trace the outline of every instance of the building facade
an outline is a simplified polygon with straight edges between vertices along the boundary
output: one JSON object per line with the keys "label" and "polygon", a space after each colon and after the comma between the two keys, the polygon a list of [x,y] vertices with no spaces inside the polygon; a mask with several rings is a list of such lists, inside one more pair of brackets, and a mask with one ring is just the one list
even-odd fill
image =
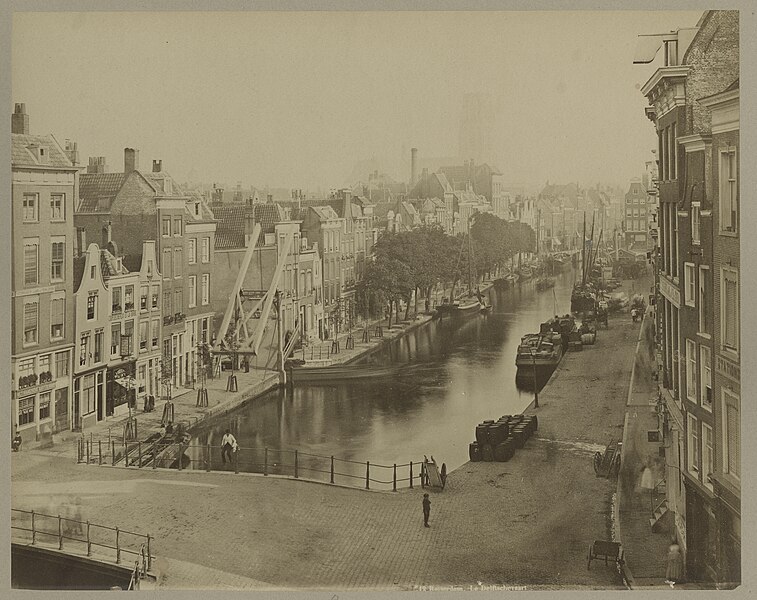
{"label": "building facade", "polygon": [[16,104],[12,117],[11,254],[11,368],[12,372],[11,397],[11,423],[27,442],[47,439],[55,432],[70,429],[72,425],[72,357],[74,341],[74,307],[73,284],[74,206],[78,191],[78,168],[52,135],[30,135],[29,118],[24,104]]}

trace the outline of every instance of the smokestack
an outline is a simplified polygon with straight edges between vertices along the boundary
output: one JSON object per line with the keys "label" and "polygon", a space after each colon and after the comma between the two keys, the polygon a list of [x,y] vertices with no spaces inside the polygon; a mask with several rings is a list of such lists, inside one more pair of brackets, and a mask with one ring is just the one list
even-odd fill
{"label": "smokestack", "polygon": [[124,148],[124,173],[128,174],[131,172],[139,169],[138,158],[139,160],[139,151],[131,148]]}
{"label": "smokestack", "polygon": [[76,141],[65,140],[65,152],[69,159],[73,165],[77,165],[79,161],[78,145]]}
{"label": "smokestack", "polygon": [[99,156],[101,157],[89,157],[87,169],[86,173],[103,173],[107,172],[107,166],[105,161],[105,157]]}
{"label": "smokestack", "polygon": [[410,185],[413,186],[415,185],[417,178],[417,155],[418,151],[417,148],[411,148],[411,176]]}
{"label": "smokestack", "polygon": [[26,113],[25,107],[25,103],[16,103],[14,112],[12,115],[12,133],[17,134],[29,134],[29,117]]}
{"label": "smokestack", "polygon": [[162,171],[162,160],[153,160],[152,172],[154,173],[158,173]]}

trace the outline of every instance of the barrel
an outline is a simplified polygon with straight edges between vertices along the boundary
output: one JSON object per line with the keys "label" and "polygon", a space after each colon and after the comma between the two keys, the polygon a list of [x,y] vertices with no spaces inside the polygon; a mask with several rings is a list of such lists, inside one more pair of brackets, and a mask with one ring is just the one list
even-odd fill
{"label": "barrel", "polygon": [[495,422],[494,420],[485,420],[481,423],[486,425],[491,424]]}
{"label": "barrel", "polygon": [[536,431],[538,428],[538,419],[536,415],[530,415],[529,417],[531,420],[533,424],[532,426],[534,431]]}
{"label": "barrel", "polygon": [[503,442],[496,446],[494,453],[495,460],[498,462],[505,462],[511,458],[514,454],[514,450],[510,444]]}
{"label": "barrel", "polygon": [[481,448],[477,442],[474,442],[469,445],[469,458],[471,462],[478,462],[482,460],[481,452]]}
{"label": "barrel", "polygon": [[502,415],[504,416],[500,417],[499,421],[506,421],[510,419],[512,415]]}
{"label": "barrel", "polygon": [[513,435],[513,439],[517,448],[521,448],[524,446],[526,439],[526,435],[525,428],[518,426],[512,430]]}
{"label": "barrel", "polygon": [[488,443],[494,447],[504,440],[507,435],[507,424],[503,428],[502,424],[495,423],[491,424],[487,427]]}
{"label": "barrel", "polygon": [[476,427],[475,432],[475,436],[476,440],[480,445],[488,442],[488,425],[482,423]]}
{"label": "barrel", "polygon": [[493,451],[493,447],[488,443],[481,446],[481,454],[483,461],[490,462],[494,459]]}

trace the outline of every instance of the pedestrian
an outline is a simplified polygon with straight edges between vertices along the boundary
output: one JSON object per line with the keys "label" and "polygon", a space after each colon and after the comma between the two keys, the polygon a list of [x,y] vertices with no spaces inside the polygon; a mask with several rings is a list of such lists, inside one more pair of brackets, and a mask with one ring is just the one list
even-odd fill
{"label": "pedestrian", "polygon": [[226,464],[226,457],[231,464],[232,461],[232,453],[236,451],[237,443],[235,438],[227,428],[221,442],[222,448],[221,456],[223,464]]}
{"label": "pedestrian", "polygon": [[652,493],[655,486],[654,484],[653,475],[652,471],[646,463],[642,470],[640,482],[640,487],[642,491],[642,506],[644,506],[644,496],[649,492],[650,502],[650,506],[652,502]]}
{"label": "pedestrian", "polygon": [[424,524],[425,527],[430,527],[428,522],[431,508],[431,504],[428,493],[424,493],[422,503],[423,508]]}
{"label": "pedestrian", "polygon": [[666,576],[666,583],[670,585],[672,589],[675,584],[681,582],[683,579],[683,561],[679,546],[674,537],[668,550]]}
{"label": "pedestrian", "polygon": [[17,429],[14,437],[12,441],[12,451],[15,452],[21,451],[20,450],[22,442],[22,438]]}

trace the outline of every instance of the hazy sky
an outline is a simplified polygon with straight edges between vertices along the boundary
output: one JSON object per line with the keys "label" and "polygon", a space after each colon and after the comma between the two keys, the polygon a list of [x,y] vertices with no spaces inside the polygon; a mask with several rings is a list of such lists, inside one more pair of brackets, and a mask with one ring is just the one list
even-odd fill
{"label": "hazy sky", "polygon": [[164,168],[182,182],[191,174],[196,181],[311,188],[343,186],[356,161],[377,157],[394,177],[409,178],[409,147],[418,147],[420,156],[457,156],[463,93],[473,92],[491,96],[496,109],[491,159],[512,183],[540,184],[547,181],[609,182],[625,185],[630,177],[639,176],[655,142],[654,126],[644,116],[645,99],[638,90],[659,64],[632,65],[637,35],[694,26],[702,12],[254,13],[97,13],[18,13],[14,14],[12,100],[26,103],[33,133],[54,133],[61,143],[67,138],[77,140],[83,165],[89,156],[106,156],[111,171],[123,170],[123,147],[139,148],[141,168],[150,169],[153,159],[162,159]]}

